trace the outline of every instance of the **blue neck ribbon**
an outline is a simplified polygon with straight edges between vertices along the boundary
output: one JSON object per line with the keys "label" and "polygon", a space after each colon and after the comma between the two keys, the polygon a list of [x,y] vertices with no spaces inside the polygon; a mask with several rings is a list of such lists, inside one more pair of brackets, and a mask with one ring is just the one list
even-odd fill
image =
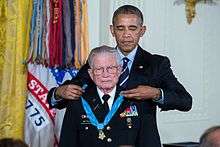
{"label": "blue neck ribbon", "polygon": [[91,108],[88,103],[87,103],[83,97],[81,97],[83,107],[92,125],[96,126],[98,130],[102,130],[110,121],[122,103],[124,99],[124,97],[123,96],[119,96],[114,103],[111,110],[108,113],[105,117],[104,121],[101,123],[99,123],[96,117],[91,109]]}

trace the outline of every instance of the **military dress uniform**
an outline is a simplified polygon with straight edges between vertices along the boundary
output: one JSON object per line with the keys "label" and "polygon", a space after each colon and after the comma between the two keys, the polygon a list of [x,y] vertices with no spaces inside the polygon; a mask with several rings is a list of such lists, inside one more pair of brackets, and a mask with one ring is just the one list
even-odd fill
{"label": "military dress uniform", "polygon": [[[132,101],[124,99],[117,111],[108,124],[107,124],[102,131],[103,133],[101,135],[96,126],[92,125],[83,107],[81,100],[76,101],[72,101],[68,106],[65,115],[62,128],[60,142],[60,147],[118,147],[121,145],[130,145],[138,147],[140,142],[139,138],[141,131],[141,111],[139,102]],[[101,121],[103,120],[103,115],[105,115],[103,109],[102,104],[95,87],[94,87],[85,92],[85,93],[82,97],[87,101],[98,120]],[[119,96],[117,91],[116,93],[115,100]]]}

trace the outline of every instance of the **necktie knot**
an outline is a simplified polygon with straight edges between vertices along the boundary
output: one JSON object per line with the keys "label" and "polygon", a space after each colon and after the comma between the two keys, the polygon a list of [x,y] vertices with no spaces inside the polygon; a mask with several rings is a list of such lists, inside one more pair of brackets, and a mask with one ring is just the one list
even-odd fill
{"label": "necktie knot", "polygon": [[123,69],[125,69],[126,68],[129,61],[130,60],[126,57],[125,57],[121,60],[123,60]]}
{"label": "necktie knot", "polygon": [[106,94],[105,95],[104,94],[102,98],[104,102],[107,102],[110,97],[110,95]]}

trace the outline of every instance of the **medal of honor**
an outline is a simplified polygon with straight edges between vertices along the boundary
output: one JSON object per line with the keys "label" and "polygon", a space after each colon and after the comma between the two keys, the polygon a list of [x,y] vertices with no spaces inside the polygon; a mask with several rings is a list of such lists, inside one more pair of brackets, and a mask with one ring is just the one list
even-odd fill
{"label": "medal of honor", "polygon": [[114,103],[111,110],[109,112],[105,117],[103,122],[101,123],[98,121],[91,108],[87,102],[85,101],[83,97],[81,97],[83,107],[87,115],[87,116],[91,123],[93,125],[97,128],[98,132],[98,138],[101,140],[105,140],[103,139],[107,136],[104,133],[103,129],[105,128],[105,127],[110,121],[116,112],[123,101],[124,100],[123,96],[119,96]]}
{"label": "medal of honor", "polygon": [[100,129],[98,133],[98,138],[102,140],[106,137],[102,129]]}

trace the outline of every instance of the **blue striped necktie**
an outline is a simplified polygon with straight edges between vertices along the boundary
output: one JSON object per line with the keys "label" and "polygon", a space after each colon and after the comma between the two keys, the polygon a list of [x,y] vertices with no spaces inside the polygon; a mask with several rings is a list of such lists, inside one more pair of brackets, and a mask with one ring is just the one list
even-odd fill
{"label": "blue striped necktie", "polygon": [[125,88],[125,86],[126,86],[129,75],[129,70],[128,65],[129,59],[126,57],[125,57],[121,60],[123,60],[123,67],[122,72],[119,78],[119,86],[123,88]]}

